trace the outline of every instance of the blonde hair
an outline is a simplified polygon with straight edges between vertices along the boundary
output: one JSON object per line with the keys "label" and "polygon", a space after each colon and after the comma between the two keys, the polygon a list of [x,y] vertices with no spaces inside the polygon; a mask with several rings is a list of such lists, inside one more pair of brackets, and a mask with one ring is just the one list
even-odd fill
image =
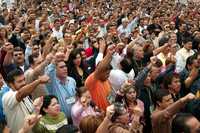
{"label": "blonde hair", "polygon": [[136,91],[138,90],[136,88],[133,84],[125,82],[123,85],[122,83],[121,90],[125,95],[127,93],[132,89]]}

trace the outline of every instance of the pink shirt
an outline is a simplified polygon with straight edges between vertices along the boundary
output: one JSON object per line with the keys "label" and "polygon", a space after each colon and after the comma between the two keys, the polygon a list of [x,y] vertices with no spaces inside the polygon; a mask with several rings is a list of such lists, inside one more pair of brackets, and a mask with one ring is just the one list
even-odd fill
{"label": "pink shirt", "polygon": [[92,107],[90,106],[89,106],[85,109],[83,109],[83,107],[79,101],[77,101],[72,107],[71,111],[72,121],[73,119],[73,124],[78,127],[79,127],[79,124],[82,118],[89,115],[96,115],[96,113]]}

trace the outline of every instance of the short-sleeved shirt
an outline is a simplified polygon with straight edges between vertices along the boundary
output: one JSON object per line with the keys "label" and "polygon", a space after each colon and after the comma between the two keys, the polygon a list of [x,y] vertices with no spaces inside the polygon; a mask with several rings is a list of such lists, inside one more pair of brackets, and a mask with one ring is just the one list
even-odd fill
{"label": "short-sleeved shirt", "polygon": [[23,126],[25,117],[30,114],[33,113],[33,105],[31,100],[29,99],[31,98],[26,97],[20,102],[17,101],[16,97],[17,91],[10,90],[10,91],[5,94],[2,99],[3,105],[3,107],[5,114],[8,126],[10,129],[12,133],[18,133],[18,132],[22,127]]}
{"label": "short-sleeved shirt", "polygon": [[109,104],[108,100],[107,99],[107,98],[109,95],[111,91],[111,86],[108,80],[104,81],[99,81],[101,80],[96,79],[94,73],[90,74],[86,80],[85,85],[88,89],[92,97],[92,99],[100,109],[106,110],[106,109]]}

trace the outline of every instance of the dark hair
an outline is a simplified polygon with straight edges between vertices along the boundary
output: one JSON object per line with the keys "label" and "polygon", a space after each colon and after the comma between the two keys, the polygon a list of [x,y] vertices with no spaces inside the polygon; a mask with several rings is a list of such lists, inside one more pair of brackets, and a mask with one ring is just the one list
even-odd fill
{"label": "dark hair", "polygon": [[33,55],[31,55],[28,57],[29,65],[33,65],[34,64],[34,60]]}
{"label": "dark hair", "polygon": [[159,46],[163,46],[166,42],[167,44],[169,40],[169,37],[167,36],[163,36],[159,41]]}
{"label": "dark hair", "polygon": [[122,71],[124,71],[125,73],[129,73],[131,70],[133,68],[131,62],[127,59],[129,58],[124,58],[120,63],[120,64],[122,68],[121,67]]}
{"label": "dark hair", "polygon": [[192,65],[194,60],[197,59],[197,55],[195,54],[187,58],[186,63],[186,68],[187,66],[188,65]]}
{"label": "dark hair", "polygon": [[22,28],[21,30],[21,34],[22,33],[26,31],[30,34],[31,34],[28,28]]}
{"label": "dark hair", "polygon": [[168,86],[173,82],[171,81],[175,78],[177,78],[175,79],[180,78],[178,73],[171,73],[173,74],[169,74],[164,77],[163,84],[165,89],[169,89],[169,87]]}
{"label": "dark hair", "polygon": [[43,104],[40,110],[40,114],[44,116],[45,114],[46,116],[46,112],[44,110],[45,108],[46,110],[51,103],[51,100],[54,98],[58,100],[58,98],[56,96],[52,95],[46,95],[48,96],[44,96],[43,103]]}
{"label": "dark hair", "polygon": [[54,21],[54,25],[56,22],[60,22],[60,20],[59,19],[55,19]]}
{"label": "dark hair", "polygon": [[14,52],[23,52],[24,54],[24,51],[21,47],[17,46],[18,47],[14,47]]}
{"label": "dark hair", "polygon": [[161,67],[163,64],[161,60],[159,59],[157,59],[155,64],[152,65],[155,67]]}
{"label": "dark hair", "polygon": [[160,89],[156,90],[156,91],[154,95],[154,100],[153,98],[155,106],[158,105],[157,102],[162,102],[164,96],[166,96],[170,94],[168,90],[166,89]]}
{"label": "dark hair", "polygon": [[190,133],[190,128],[186,123],[190,118],[195,117],[191,114],[187,113],[179,113],[179,115],[178,113],[172,121],[172,127],[171,129],[172,133]]}
{"label": "dark hair", "polygon": [[[68,68],[74,68],[75,64],[74,66],[73,60],[75,60],[77,55],[80,54],[81,56],[81,53],[79,49],[76,49],[72,50],[72,51],[69,56],[68,64]],[[82,69],[82,63],[81,61],[81,66],[80,66]]]}
{"label": "dark hair", "polygon": [[15,77],[23,75],[24,73],[21,69],[17,68],[13,69],[15,70],[10,71],[7,75],[6,81],[9,83],[14,83],[15,79]]}
{"label": "dark hair", "polygon": [[80,98],[83,94],[84,93],[87,91],[87,88],[83,86],[79,88],[75,91],[77,92],[76,95],[76,96]]}
{"label": "dark hair", "polygon": [[185,44],[189,42],[192,42],[192,37],[190,36],[186,37],[185,35],[182,40],[183,44]]}

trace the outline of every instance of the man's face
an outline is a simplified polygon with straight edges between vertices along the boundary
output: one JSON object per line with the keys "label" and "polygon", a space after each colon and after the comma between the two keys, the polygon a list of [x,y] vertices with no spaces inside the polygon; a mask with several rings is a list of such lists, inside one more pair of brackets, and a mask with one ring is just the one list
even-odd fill
{"label": "man's face", "polygon": [[21,51],[14,51],[14,57],[13,58],[15,63],[18,64],[23,64],[24,62],[24,53]]}
{"label": "man's face", "polygon": [[19,32],[20,34],[21,28],[20,26],[16,26],[16,29],[15,27],[14,32],[18,34]]}
{"label": "man's face", "polygon": [[161,71],[161,69],[162,68],[158,67],[153,66],[150,72],[151,79],[154,81],[159,75]]}
{"label": "man's face", "polygon": [[200,59],[196,58],[198,59],[194,59],[192,65],[192,67],[198,68],[200,65],[198,61]]}
{"label": "man's face", "polygon": [[60,22],[58,21],[56,21],[54,25],[56,27],[54,28],[59,28],[60,26]]}
{"label": "man's face", "polygon": [[189,42],[184,45],[184,46],[187,50],[191,50],[192,48],[192,42]]}
{"label": "man's face", "polygon": [[162,103],[161,101],[160,104],[161,109],[165,109],[166,108],[173,103],[173,100],[171,94],[170,94],[166,96],[165,95],[162,99]]}
{"label": "man's face", "polygon": [[25,41],[29,40],[31,36],[29,32],[28,31],[24,31],[21,35],[24,41]]}
{"label": "man's face", "polygon": [[75,29],[75,24],[70,24],[69,27],[69,29],[72,33]]}
{"label": "man's face", "polygon": [[171,44],[175,44],[177,42],[177,38],[176,34],[171,34],[170,37],[169,43]]}
{"label": "man's face", "polygon": [[123,22],[122,23],[122,24],[125,28],[128,24],[128,21],[127,20]]}
{"label": "man's face", "polygon": [[199,133],[200,131],[200,122],[194,117],[190,118],[186,123],[186,124],[190,129],[190,133]]}
{"label": "man's face", "polygon": [[32,55],[39,56],[39,46],[38,45],[34,45],[32,49]]}
{"label": "man's face", "polygon": [[109,78],[110,72],[109,68],[108,70],[102,71],[99,75],[101,81],[105,81]]}
{"label": "man's face", "polygon": [[15,80],[13,84],[15,90],[18,90],[26,85],[25,80],[25,78],[23,74],[18,76],[17,76],[14,78]]}
{"label": "man's face", "polygon": [[172,30],[175,29],[175,23],[174,22],[170,22],[170,27]]}
{"label": "man's face", "polygon": [[66,64],[64,64],[66,63],[62,61],[58,63],[56,67],[56,69],[57,77],[64,78],[66,78],[68,73]]}

